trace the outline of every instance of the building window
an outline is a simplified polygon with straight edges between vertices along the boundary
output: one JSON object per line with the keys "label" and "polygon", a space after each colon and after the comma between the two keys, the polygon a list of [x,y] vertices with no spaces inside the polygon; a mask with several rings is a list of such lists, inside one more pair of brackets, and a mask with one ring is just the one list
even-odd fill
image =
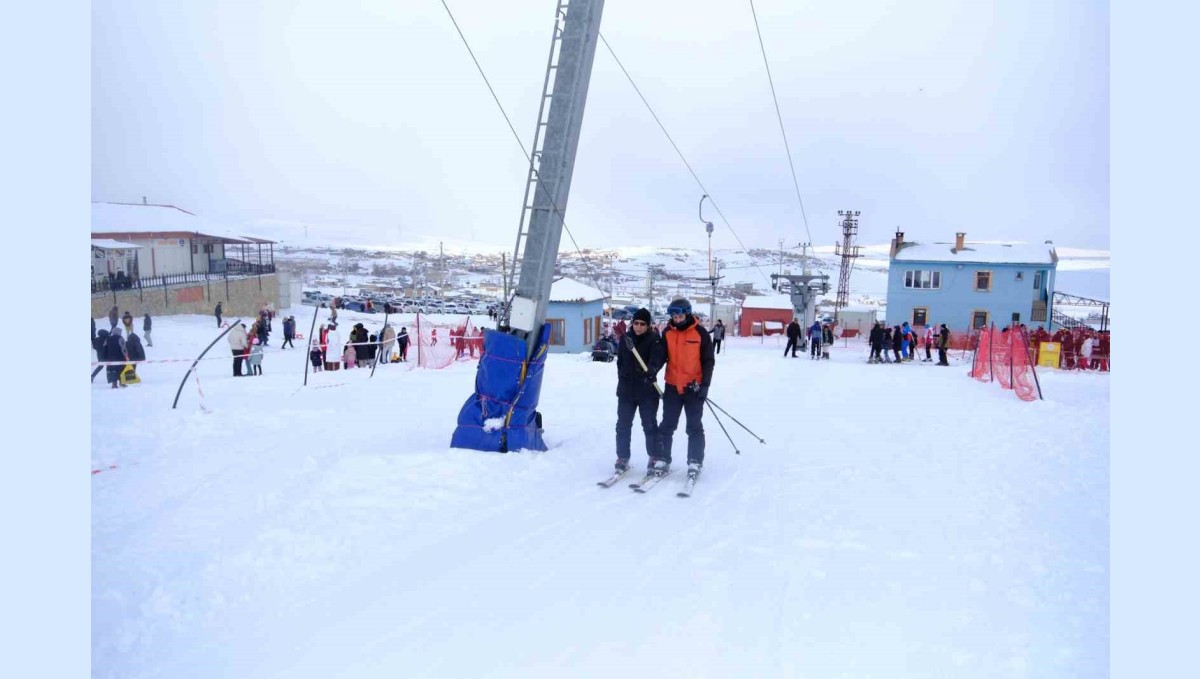
{"label": "building window", "polygon": [[1015,277],[1015,281],[1020,281],[1024,280],[1023,276],[1024,272],[1022,271],[1017,271]]}
{"label": "building window", "polygon": [[213,245],[211,244],[208,244],[204,245],[204,252],[207,253],[212,253],[213,251]]}
{"label": "building window", "polygon": [[991,291],[991,271],[976,271],[975,291]]}
{"label": "building window", "polygon": [[912,318],[912,326],[926,326],[928,323],[928,308],[924,307],[918,307],[913,309]]}
{"label": "building window", "polygon": [[988,323],[988,311],[976,311],[973,313],[972,326],[973,329],[979,329],[987,327]]}
{"label": "building window", "polygon": [[592,325],[593,327],[592,319],[588,319],[582,319],[583,327],[583,333],[585,346],[591,347],[594,341],[592,335]]}
{"label": "building window", "polygon": [[1021,313],[1017,312],[1012,313],[1011,322],[1014,326],[1020,323],[1020,314]]}
{"label": "building window", "polygon": [[194,243],[191,246],[191,250],[192,254],[197,254],[198,252],[198,245]]}
{"label": "building window", "polygon": [[1036,290],[1040,290],[1042,286],[1042,271],[1036,271],[1033,278],[1033,288]]}
{"label": "building window", "polygon": [[905,272],[905,287],[912,289],[940,289],[940,272],[936,271],[920,270],[910,270]]}
{"label": "building window", "polygon": [[551,325],[550,344],[561,346],[565,345],[565,320],[561,319],[545,319]]}

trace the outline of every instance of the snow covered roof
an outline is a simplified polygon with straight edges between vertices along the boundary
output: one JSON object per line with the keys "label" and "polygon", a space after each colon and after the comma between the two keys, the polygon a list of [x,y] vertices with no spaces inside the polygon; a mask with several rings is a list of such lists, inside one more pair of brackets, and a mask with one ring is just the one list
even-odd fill
{"label": "snow covered roof", "polygon": [[1044,244],[981,242],[966,241],[962,250],[955,253],[953,242],[907,242],[902,244],[893,261],[904,262],[952,262],[1029,264],[1055,264],[1057,260],[1053,244]]}
{"label": "snow covered roof", "polygon": [[794,310],[790,295],[784,294],[776,294],[778,295],[756,296],[747,296],[741,305],[743,309],[751,308],[755,309]]}
{"label": "snow covered roof", "polygon": [[91,233],[96,234],[112,233],[119,234],[132,234],[193,233],[238,243],[272,243],[276,241],[255,236],[237,235],[230,225],[196,215],[180,208],[170,205],[92,202]]}
{"label": "snow covered roof", "polygon": [[108,250],[109,249],[137,249],[142,247],[142,246],[110,239],[92,239],[91,242],[92,247]]}
{"label": "snow covered roof", "polygon": [[603,299],[607,297],[605,293],[597,289],[570,278],[561,278],[553,283],[550,292],[550,302],[586,302]]}

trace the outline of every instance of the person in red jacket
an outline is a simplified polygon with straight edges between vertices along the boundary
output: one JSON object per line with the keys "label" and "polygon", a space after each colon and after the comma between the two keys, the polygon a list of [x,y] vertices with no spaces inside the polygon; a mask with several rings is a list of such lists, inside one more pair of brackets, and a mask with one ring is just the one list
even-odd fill
{"label": "person in red jacket", "polygon": [[705,453],[705,438],[702,422],[702,416],[715,362],[714,349],[710,334],[693,316],[690,302],[682,297],[672,301],[667,310],[671,320],[663,334],[666,370],[662,420],[659,426],[659,446],[653,468],[660,475],[667,473],[672,459],[671,452],[674,433],[678,425],[681,412],[685,415],[688,440],[688,477],[698,477],[702,467]]}
{"label": "person in red jacket", "polygon": [[1105,330],[1099,333],[1098,347],[1093,355],[1098,363],[1098,369],[1103,372],[1109,372],[1110,332]]}

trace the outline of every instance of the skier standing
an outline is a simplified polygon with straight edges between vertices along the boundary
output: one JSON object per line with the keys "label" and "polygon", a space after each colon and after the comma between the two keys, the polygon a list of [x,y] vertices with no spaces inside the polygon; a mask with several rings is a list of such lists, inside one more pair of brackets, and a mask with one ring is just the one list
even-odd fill
{"label": "skier standing", "polygon": [[667,473],[670,464],[673,438],[682,411],[686,418],[688,473],[689,477],[698,477],[703,464],[705,449],[705,438],[702,422],[703,408],[711,381],[715,358],[711,335],[694,319],[690,302],[682,297],[672,301],[667,309],[671,319],[663,334],[666,370],[662,420],[659,426],[659,448],[652,467],[661,475]]}
{"label": "skier standing", "polygon": [[[631,453],[631,437],[634,414],[639,411],[649,460],[648,466],[652,468],[656,456],[658,429],[657,419],[660,397],[655,381],[658,373],[664,364],[665,352],[659,333],[651,327],[652,315],[647,309],[641,308],[633,315],[632,328],[618,344],[617,361],[618,382],[616,391],[617,401],[616,443],[617,454],[616,471],[628,470]],[[641,359],[640,363],[634,355],[634,351]]]}

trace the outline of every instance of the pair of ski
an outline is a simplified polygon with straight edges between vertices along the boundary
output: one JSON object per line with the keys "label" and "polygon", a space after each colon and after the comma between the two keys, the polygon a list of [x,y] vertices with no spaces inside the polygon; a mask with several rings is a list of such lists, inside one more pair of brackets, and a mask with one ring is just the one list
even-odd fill
{"label": "pair of ski", "polygon": [[[664,474],[647,473],[640,481],[630,484],[635,493],[646,493],[663,479],[670,475],[673,470],[669,470]],[[688,475],[682,488],[677,494],[678,497],[690,497],[698,477]],[[615,472],[609,478],[597,483],[597,485],[607,488],[616,484],[628,471],[627,469]]]}

